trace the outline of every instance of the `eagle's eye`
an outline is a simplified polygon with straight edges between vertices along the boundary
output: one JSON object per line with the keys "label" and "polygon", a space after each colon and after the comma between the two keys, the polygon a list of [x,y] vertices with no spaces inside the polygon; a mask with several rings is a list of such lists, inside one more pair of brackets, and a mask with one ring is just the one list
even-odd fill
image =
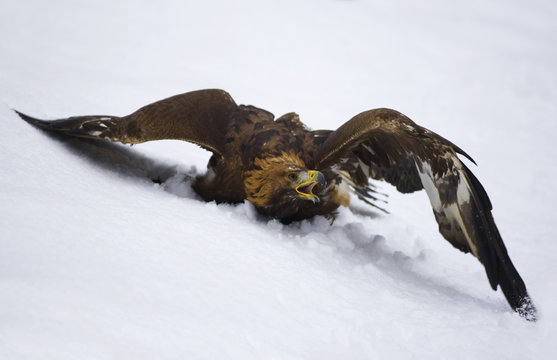
{"label": "eagle's eye", "polygon": [[296,173],[289,173],[287,176],[289,180],[293,181],[297,180],[298,176]]}

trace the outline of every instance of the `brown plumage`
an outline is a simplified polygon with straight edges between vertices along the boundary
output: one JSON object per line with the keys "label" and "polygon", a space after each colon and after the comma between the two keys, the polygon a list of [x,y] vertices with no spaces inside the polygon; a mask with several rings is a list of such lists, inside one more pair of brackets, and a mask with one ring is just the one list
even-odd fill
{"label": "brown plumage", "polygon": [[465,152],[444,138],[416,124],[405,116],[391,109],[376,109],[360,113],[335,131],[307,129],[295,113],[289,113],[276,120],[270,112],[251,106],[237,105],[227,92],[220,90],[200,90],[171,97],[146,106],[127,116],[80,116],[57,120],[39,120],[17,112],[23,119],[41,128],[65,133],[72,136],[121,142],[131,144],[163,139],[180,139],[197,144],[213,153],[206,174],[197,177],[192,186],[205,201],[236,203],[248,200],[264,215],[277,218],[286,223],[319,215],[334,217],[336,208],[349,205],[350,192],[375,207],[374,191],[368,179],[385,180],[404,193],[425,189],[430,199],[440,232],[452,245],[464,252],[471,252],[484,266],[491,286],[495,291],[500,285],[511,307],[528,320],[536,320],[536,311],[524,283],[511,261],[491,214],[492,206],[483,187],[472,173],[458,158],[458,153],[473,161]]}

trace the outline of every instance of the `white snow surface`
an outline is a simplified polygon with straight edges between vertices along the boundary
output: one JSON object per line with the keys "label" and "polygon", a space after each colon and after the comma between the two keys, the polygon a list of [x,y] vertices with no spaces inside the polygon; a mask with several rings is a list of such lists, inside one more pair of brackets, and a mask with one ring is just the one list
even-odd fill
{"label": "white snow surface", "polygon": [[[557,3],[549,0],[515,1],[337,1],[332,0],[232,1],[151,1],[1,0],[0,11],[0,359],[551,359],[557,351],[556,213],[557,153],[554,136],[557,126]],[[425,191],[403,196],[386,184],[380,187],[389,194],[388,217],[360,203],[342,211],[332,226],[322,217],[287,226],[259,217],[250,204],[224,205],[203,202],[192,192],[188,178],[204,171],[210,153],[188,143],[163,141],[132,146],[72,139],[47,134],[22,121],[11,108],[45,119],[90,114],[126,115],[143,105],[175,94],[204,88],[224,88],[240,103],[257,105],[278,115],[295,110],[310,128],[335,128],[359,112],[376,107],[392,107],[457,144],[474,157],[479,166],[469,165],[484,185],[494,205],[494,217],[511,256],[539,310],[539,322],[529,323],[510,310],[501,292],[491,291],[482,265],[470,255],[460,253],[439,235]]]}

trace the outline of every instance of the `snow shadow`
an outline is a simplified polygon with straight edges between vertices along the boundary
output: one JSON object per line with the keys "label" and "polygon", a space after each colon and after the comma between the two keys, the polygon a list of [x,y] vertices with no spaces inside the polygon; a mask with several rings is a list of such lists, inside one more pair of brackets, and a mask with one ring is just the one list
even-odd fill
{"label": "snow shadow", "polygon": [[[389,243],[389,239],[379,234],[370,233],[360,222],[342,219],[342,215],[338,222],[328,226],[326,219],[315,218],[298,223],[283,227],[281,231],[286,234],[287,241],[291,241],[303,248],[308,248],[317,253],[326,261],[342,263],[341,269],[351,271],[362,276],[372,282],[377,278],[377,274],[391,282],[395,288],[404,289],[404,293],[418,294],[419,297],[444,297],[447,301],[468,304],[472,303],[482,308],[495,312],[507,311],[513,313],[500,302],[491,302],[468,293],[461,283],[446,276],[446,270],[444,266],[429,256],[427,250],[420,250],[417,254],[411,255],[397,248]],[[489,288],[485,277],[486,289]],[[275,223],[270,227],[276,227]],[[414,240],[409,237],[408,241]]]}
{"label": "snow shadow", "polygon": [[[310,257],[331,266],[337,267],[338,271],[361,278],[372,283],[380,278],[390,284],[389,288],[398,293],[402,288],[403,295],[414,294],[428,302],[431,297],[444,298],[448,302],[471,304],[495,313],[503,311],[513,312],[504,306],[502,302],[494,302],[472,295],[458,281],[446,276],[446,267],[428,255],[428,249],[419,250],[417,254],[410,254],[389,243],[389,239],[382,235],[368,231],[363,223],[367,221],[379,221],[389,214],[375,213],[371,220],[367,216],[367,212],[360,209],[342,209],[338,218],[331,224],[330,220],[323,217],[318,217],[285,225],[276,220],[270,220],[258,214],[250,203],[233,206],[220,206],[221,211],[231,213],[241,222],[247,218],[265,231],[275,232],[277,241],[298,247]],[[412,235],[408,234],[408,241],[413,242]],[[354,220],[354,214],[362,220]],[[488,289],[486,277],[486,289]]]}
{"label": "snow shadow", "polygon": [[200,199],[191,188],[191,183],[198,174],[194,166],[186,170],[176,165],[167,164],[144,155],[134,150],[132,145],[127,145],[105,141],[76,138],[71,138],[63,134],[44,132],[47,136],[61,144],[70,152],[81,158],[92,166],[111,172],[123,177],[137,179],[146,183],[155,183],[160,184],[162,189],[179,197],[195,199]]}

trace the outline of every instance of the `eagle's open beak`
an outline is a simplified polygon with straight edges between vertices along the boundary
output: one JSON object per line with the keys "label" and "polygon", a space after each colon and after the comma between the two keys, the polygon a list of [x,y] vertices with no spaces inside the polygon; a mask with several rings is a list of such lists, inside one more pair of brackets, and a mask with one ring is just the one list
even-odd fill
{"label": "eagle's open beak", "polygon": [[319,183],[322,187],[326,187],[326,181],[324,176],[321,172],[313,170],[308,171],[300,173],[300,184],[295,188],[296,192],[300,194],[304,198],[310,200],[315,203],[319,202],[320,200],[313,192],[314,187]]}

